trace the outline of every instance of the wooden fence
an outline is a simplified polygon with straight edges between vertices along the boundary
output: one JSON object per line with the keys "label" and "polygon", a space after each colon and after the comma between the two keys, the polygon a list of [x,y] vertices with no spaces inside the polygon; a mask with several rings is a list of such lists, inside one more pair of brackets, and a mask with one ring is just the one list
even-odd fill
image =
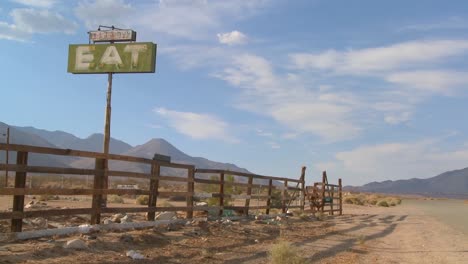
{"label": "wooden fence", "polygon": [[322,175],[322,182],[315,182],[313,186],[306,186],[305,191],[308,202],[309,201],[311,212],[318,212],[327,213],[333,216],[336,211],[342,216],[342,181],[340,178],[338,181],[338,185],[328,183],[327,174],[325,170]]}
{"label": "wooden fence", "polygon": [[[204,169],[198,169],[192,165],[164,162],[144,158],[111,154],[106,155],[102,153],[67,149],[62,149],[11,144],[0,144],[0,151],[8,149],[17,153],[16,164],[0,164],[0,171],[7,169],[15,172],[14,188],[0,188],[0,195],[6,195],[13,196],[12,212],[0,212],[0,219],[11,219],[11,232],[21,232],[24,218],[44,216],[56,216],[89,214],[91,218],[91,224],[99,224],[101,220],[101,214],[110,213],[127,213],[146,212],[148,221],[155,220],[155,212],[166,211],[184,211],[187,218],[192,218],[194,211],[219,210],[220,215],[227,209],[241,211],[247,216],[252,209],[264,209],[267,215],[272,208],[281,209],[283,213],[289,208],[298,208],[304,211],[305,195],[305,167],[303,167],[299,179],[295,179],[267,176],[222,170]],[[92,196],[92,204],[90,208],[50,209],[46,210],[24,210],[25,195],[85,195]],[[94,176],[92,189],[78,188],[35,188],[26,186],[26,179],[29,173],[42,173],[62,175],[89,175]],[[55,155],[72,157],[91,158],[95,160],[95,169],[88,169],[55,167],[33,166],[28,165],[28,156],[31,153]],[[105,207],[105,196],[110,194],[121,195],[149,195],[148,207]],[[149,189],[109,189],[107,177],[124,177],[148,180]],[[123,161],[151,165],[151,173],[109,170],[108,161]],[[185,196],[186,206],[172,207],[163,207],[157,206],[157,198],[166,198],[173,196]],[[172,182],[182,182],[186,184],[186,192],[160,191],[160,183],[165,181]],[[213,197],[219,199],[219,206],[196,206],[193,199],[197,197]],[[206,194],[207,193],[195,193],[195,184],[209,184],[219,186],[219,192]],[[162,175],[160,170],[165,167],[186,170],[186,177]],[[226,194],[225,189],[226,185],[246,187],[245,195]],[[244,206],[225,205],[225,198],[245,199]],[[273,190],[281,190],[281,206],[272,206]],[[260,206],[251,206],[251,199],[266,199],[266,205]],[[253,187],[261,187],[267,189],[266,194],[252,194]],[[226,182],[226,175],[236,175],[236,182]],[[217,179],[198,177],[203,174],[216,175]],[[299,205],[291,206],[291,200],[299,198]],[[258,179],[263,184],[254,184],[254,179]],[[289,182],[297,185],[295,187],[289,186]]]}

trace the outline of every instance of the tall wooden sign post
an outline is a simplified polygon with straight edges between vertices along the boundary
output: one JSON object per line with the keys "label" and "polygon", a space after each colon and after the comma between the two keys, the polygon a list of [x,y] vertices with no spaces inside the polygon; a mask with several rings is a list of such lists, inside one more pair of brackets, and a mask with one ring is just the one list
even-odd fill
{"label": "tall wooden sign post", "polygon": [[[118,73],[154,73],[156,61],[156,44],[150,42],[136,43],[136,32],[129,29],[118,29],[114,27],[99,26],[98,31],[89,31],[89,45],[70,45],[68,59],[68,72],[76,74],[108,74],[107,98],[107,102],[105,114],[105,122],[103,152],[106,158],[96,160],[96,169],[102,171],[95,176],[95,188],[104,189],[108,189],[108,159],[110,140],[111,104],[113,74]],[[106,207],[106,199],[99,195],[96,202],[93,197],[93,204],[98,202]],[[100,30],[104,28],[107,30]]]}

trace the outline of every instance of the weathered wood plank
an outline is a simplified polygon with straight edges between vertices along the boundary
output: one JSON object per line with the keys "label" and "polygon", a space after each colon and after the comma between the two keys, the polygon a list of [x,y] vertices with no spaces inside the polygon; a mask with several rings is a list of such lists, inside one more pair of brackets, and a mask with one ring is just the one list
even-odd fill
{"label": "weathered wood plank", "polygon": [[[150,189],[149,196],[148,207],[149,209],[156,208],[157,203],[157,199],[159,195],[158,191],[159,185],[159,180],[158,180],[160,172],[160,168],[159,164],[152,164],[151,169]],[[155,212],[151,211],[152,212],[148,211],[147,218],[148,221],[154,221],[155,216]]]}
{"label": "weathered wood plank", "polygon": [[[23,212],[24,208],[24,195],[15,195],[13,198],[13,212]],[[26,182],[26,172],[16,172],[15,181],[15,188],[25,188]],[[16,164],[23,165],[27,165],[28,161],[28,152],[20,151],[17,154],[17,159]],[[22,232],[22,219],[11,219],[11,232]]]}
{"label": "weathered wood plank", "polygon": [[252,189],[253,177],[249,177],[248,181],[247,194],[248,198],[245,201],[245,209],[244,213],[247,217],[249,213],[249,211],[250,202],[252,191]]}
{"label": "weathered wood plank", "polygon": [[[96,158],[95,163],[95,168],[96,172],[94,176],[93,187],[93,189],[104,189],[104,175],[103,170],[105,167],[105,163],[106,161],[104,159]],[[99,224],[100,222],[100,212],[102,204],[103,196],[102,194],[94,194],[92,200],[92,205],[91,224]]]}
{"label": "weathered wood plank", "polygon": [[[219,193],[219,205],[220,207],[224,207],[224,189],[225,177],[224,173],[221,173],[220,176]],[[220,209],[218,214],[220,217],[223,213],[223,209]],[[214,195],[213,197],[215,197]]]}
{"label": "weathered wood plank", "polygon": [[266,206],[267,206],[266,210],[266,214],[269,214],[270,210],[271,201],[272,189],[273,185],[273,181],[271,178],[269,181],[268,196],[269,196],[267,200]]}
{"label": "weathered wood plank", "polygon": [[0,164],[0,170],[4,170],[8,168],[9,171],[24,172],[37,173],[60,174],[83,175],[93,175],[95,172],[95,170],[89,169],[63,168],[55,167],[37,166],[33,166],[10,164],[8,166],[5,164]]}
{"label": "weathered wood plank", "polygon": [[[195,173],[195,169],[196,168],[192,167],[188,169],[188,174],[187,191],[189,195],[186,198],[186,204],[188,208],[193,208],[193,196],[195,191],[194,182]],[[186,214],[186,218],[190,219],[193,218],[193,209],[188,209]]]}
{"label": "weathered wood plank", "polygon": [[123,195],[127,194],[130,195],[149,195],[149,190],[121,189],[99,189],[95,190],[91,189],[55,189],[33,188],[34,189],[26,188],[0,188],[0,195],[95,195],[93,194],[101,195],[105,194],[110,195],[114,194],[117,195]]}

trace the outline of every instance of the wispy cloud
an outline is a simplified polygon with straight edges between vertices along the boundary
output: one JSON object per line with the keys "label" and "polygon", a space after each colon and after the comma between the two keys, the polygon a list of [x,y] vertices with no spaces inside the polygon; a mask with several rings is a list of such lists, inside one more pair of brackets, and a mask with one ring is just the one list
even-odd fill
{"label": "wispy cloud", "polygon": [[395,44],[388,46],[355,50],[343,51],[330,50],[319,53],[295,53],[290,56],[293,63],[298,69],[324,70],[328,70],[338,74],[367,74],[383,72],[415,66],[423,67],[426,63],[433,62],[437,62],[443,59],[468,52],[468,41],[464,40],[438,40],[434,41],[414,41]]}
{"label": "wispy cloud", "polygon": [[10,0],[10,1],[24,5],[33,7],[46,8],[50,8],[56,4],[57,2],[57,0]]}
{"label": "wispy cloud", "polygon": [[335,156],[335,160],[316,164],[322,170],[328,170],[333,174],[346,175],[347,178],[354,179],[353,184],[364,184],[373,181],[380,181],[392,179],[427,178],[434,176],[444,171],[467,167],[468,149],[461,147],[443,151],[441,139],[435,139],[433,138],[410,143],[404,142],[397,142],[373,145],[363,146],[358,147],[349,151],[338,152]]}
{"label": "wispy cloud", "polygon": [[139,16],[135,23],[155,32],[163,33],[173,37],[197,40],[213,37],[215,32],[219,32],[226,20],[237,20],[242,19],[256,13],[270,1],[258,0],[245,1],[241,0],[223,1],[207,1],[203,0],[193,1],[175,0],[177,1],[159,1],[159,3],[147,5],[144,12]]}
{"label": "wispy cloud", "polygon": [[195,139],[212,139],[221,140],[232,143],[236,143],[239,141],[229,133],[229,124],[214,115],[189,112],[184,112],[172,110],[164,108],[155,108],[154,112],[168,121],[170,127],[174,128],[178,132]]}
{"label": "wispy cloud", "polygon": [[298,133],[311,133],[329,141],[335,141],[353,138],[358,134],[360,129],[357,122],[353,122],[351,117],[353,108],[357,105],[352,97],[345,94],[334,94],[330,92],[322,92],[312,89],[305,88],[303,82],[297,78],[289,78],[288,74],[283,75],[275,73],[272,65],[269,61],[262,57],[249,54],[245,54],[232,59],[231,65],[215,76],[226,81],[232,85],[241,89],[242,93],[242,100],[237,106],[242,109],[269,116],[292,131]]}
{"label": "wispy cloud", "polygon": [[71,34],[75,33],[78,27],[78,24],[65,18],[60,14],[52,11],[27,8],[21,8],[17,9],[13,9],[10,13],[10,15],[13,19],[13,24],[9,24],[5,22],[0,22],[0,38],[19,41],[26,41],[34,34],[62,33]]}
{"label": "wispy cloud", "polygon": [[236,45],[245,44],[247,41],[247,36],[241,32],[240,32],[236,30],[231,32],[225,33],[218,33],[217,36],[220,43],[228,45]]}
{"label": "wispy cloud", "polygon": [[75,10],[75,14],[78,18],[84,22],[85,26],[89,29],[97,29],[99,25],[122,27],[127,28],[136,15],[137,15],[131,5],[132,4],[128,4],[123,0],[105,0],[91,1],[88,0],[79,2]]}
{"label": "wispy cloud", "polygon": [[389,74],[385,78],[387,82],[398,84],[411,89],[417,89],[440,94],[451,95],[458,89],[466,87],[468,84],[468,77],[466,72],[459,72],[443,70],[419,70],[417,71],[397,72]]}

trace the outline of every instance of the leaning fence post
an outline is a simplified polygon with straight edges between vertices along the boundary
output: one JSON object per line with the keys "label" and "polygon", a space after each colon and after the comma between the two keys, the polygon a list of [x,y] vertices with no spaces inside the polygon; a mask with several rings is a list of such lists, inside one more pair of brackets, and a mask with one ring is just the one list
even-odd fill
{"label": "leaning fence post", "polygon": [[251,176],[249,176],[248,182],[247,193],[247,197],[245,203],[245,208],[244,213],[247,217],[249,214],[250,201],[252,192],[253,177]]}
{"label": "leaning fence post", "polygon": [[321,202],[322,205],[321,212],[324,213],[325,205],[325,192],[327,176],[326,175],[326,171],[323,171],[322,178],[322,185]]}
{"label": "leaning fence post", "polygon": [[104,176],[105,164],[106,160],[101,158],[96,158],[95,163],[95,172],[93,184],[93,192],[92,205],[91,224],[99,224],[100,222],[102,202],[103,202],[103,195],[102,195],[104,187]]}
{"label": "leaning fence post", "polygon": [[302,213],[304,211],[306,191],[305,190],[305,176],[306,166],[303,166],[301,172],[301,178],[300,176],[301,184],[301,192],[302,196],[300,200],[300,205]]}
{"label": "leaning fence post", "polygon": [[159,163],[157,163],[153,162],[151,168],[150,189],[148,208],[152,210],[150,211],[149,209],[147,216],[147,220],[150,221],[154,221],[155,215],[155,211],[153,211],[157,206],[158,191],[159,183],[160,167]]}
{"label": "leaning fence post", "polygon": [[193,218],[193,204],[194,198],[193,200],[194,194],[194,185],[195,171],[195,167],[193,166],[188,169],[187,189],[186,204],[187,207],[186,218],[190,219]]}
{"label": "leaning fence post", "polygon": [[284,188],[282,192],[282,212],[283,214],[286,213],[286,198],[288,186],[288,180],[284,180]]}
{"label": "leaning fence post", "polygon": [[[24,194],[22,195],[14,195],[13,200],[13,213],[18,212],[22,214],[24,210]],[[26,171],[22,172],[17,171],[15,178],[15,188],[25,188],[26,182],[26,175],[27,175]],[[12,218],[11,223],[11,232],[22,232],[22,228],[23,214],[20,219]],[[18,165],[27,166],[28,158],[28,152],[18,151],[17,154],[17,159],[16,164]]]}
{"label": "leaning fence post", "polygon": [[342,180],[341,178],[338,180],[339,184],[339,206],[340,208],[339,215],[342,215]]}
{"label": "leaning fence post", "polygon": [[273,180],[271,179],[269,179],[268,192],[267,205],[266,214],[268,215],[270,211],[271,199],[272,192]]}
{"label": "leaning fence post", "polygon": [[225,179],[224,181],[225,176],[223,171],[220,175],[220,179],[219,194],[219,204],[220,208],[219,212],[219,216],[222,216],[224,207],[224,187]]}

